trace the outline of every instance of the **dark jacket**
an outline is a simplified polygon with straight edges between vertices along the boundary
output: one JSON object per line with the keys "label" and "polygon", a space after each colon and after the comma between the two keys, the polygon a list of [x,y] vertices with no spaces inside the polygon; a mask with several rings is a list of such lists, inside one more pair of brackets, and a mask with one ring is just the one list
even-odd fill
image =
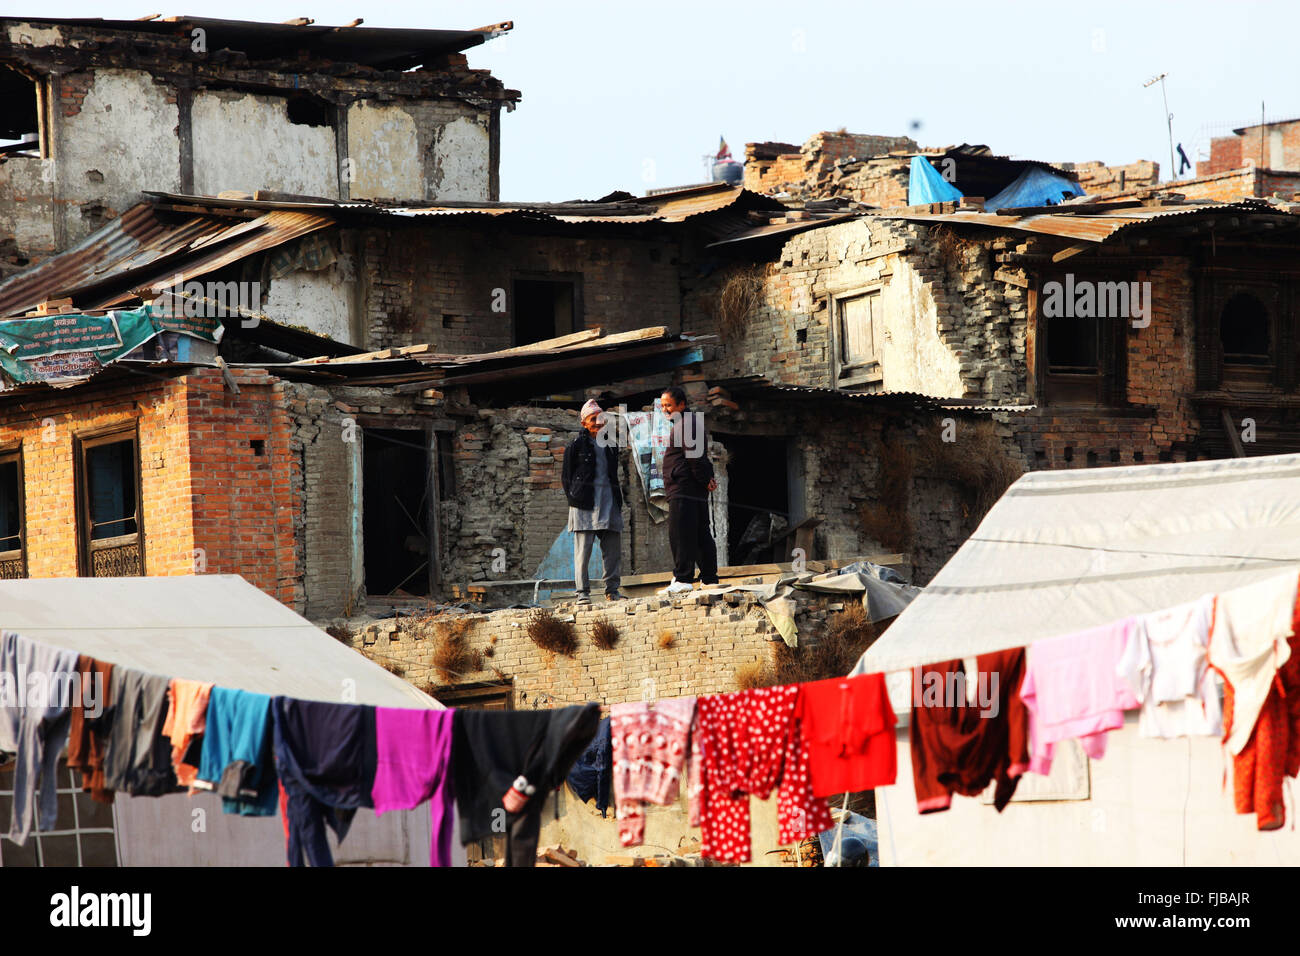
{"label": "dark jacket", "polygon": [[[549,793],[563,783],[576,759],[585,751],[596,734],[601,721],[599,704],[589,704],[548,710],[492,711],[457,708],[454,713],[451,772],[456,798],[462,845],[502,832],[506,837],[506,866],[534,867],[544,804]],[[507,812],[501,800],[520,775],[537,789],[518,813]]]}
{"label": "dark jacket", "polygon": [[[668,446],[664,452],[662,465],[665,495],[667,499],[688,498],[704,499],[708,494],[708,485],[715,475],[707,453],[708,437],[703,425],[702,415],[697,417],[688,429],[685,425],[686,417],[699,414],[687,409],[673,427]],[[686,437],[692,438],[691,447],[687,447]]]}
{"label": "dark jacket", "polygon": [[615,507],[621,509],[623,501],[618,481],[618,448],[612,445],[600,448],[590,434],[584,430],[565,449],[562,471],[562,485],[570,506],[583,510],[591,510],[595,505],[594,479],[596,471],[596,453],[603,451],[606,456],[608,474]]}

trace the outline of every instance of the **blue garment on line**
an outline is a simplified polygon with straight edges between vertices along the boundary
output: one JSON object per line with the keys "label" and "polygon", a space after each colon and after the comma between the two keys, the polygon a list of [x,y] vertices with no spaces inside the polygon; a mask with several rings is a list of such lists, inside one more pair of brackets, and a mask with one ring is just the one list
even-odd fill
{"label": "blue garment on line", "polygon": [[377,742],[374,706],[307,701],[280,696],[272,700],[275,766],[287,796],[288,865],[302,867],[304,858],[313,867],[334,865],[325,827],[333,830],[340,843],[346,837],[358,807],[373,807],[372,793],[377,765]]}
{"label": "blue garment on line", "polygon": [[274,816],[278,808],[278,788],[272,753],[271,696],[217,687],[213,687],[209,699],[198,779],[211,783],[222,798],[223,812],[251,816]]}
{"label": "blue garment on line", "polygon": [[612,776],[611,722],[609,718],[604,718],[600,722],[595,738],[585,751],[579,756],[567,778],[568,783],[580,799],[586,802],[594,798],[603,818],[611,802],[610,796]]}

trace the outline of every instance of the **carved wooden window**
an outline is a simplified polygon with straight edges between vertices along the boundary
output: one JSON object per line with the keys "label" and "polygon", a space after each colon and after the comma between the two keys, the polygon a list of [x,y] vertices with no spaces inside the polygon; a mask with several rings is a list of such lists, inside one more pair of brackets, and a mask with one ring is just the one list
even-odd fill
{"label": "carved wooden window", "polygon": [[0,450],[0,579],[26,578],[25,501],[21,449],[15,448],[11,450]]}
{"label": "carved wooden window", "polygon": [[100,434],[78,436],[76,443],[78,531],[80,573],[84,576],[104,577],[144,575],[143,535],[140,493],[138,442],[134,425],[129,429]]}

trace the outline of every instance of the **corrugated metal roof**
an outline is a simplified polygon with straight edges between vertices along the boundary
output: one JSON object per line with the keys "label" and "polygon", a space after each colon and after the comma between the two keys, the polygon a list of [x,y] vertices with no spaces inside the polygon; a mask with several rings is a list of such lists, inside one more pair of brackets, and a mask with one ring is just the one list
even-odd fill
{"label": "corrugated metal roof", "polygon": [[1122,230],[1177,217],[1213,218],[1228,213],[1253,216],[1264,215],[1287,218],[1290,214],[1262,200],[1244,200],[1230,203],[1198,204],[1123,208],[1110,212],[1070,212],[1068,206],[1044,207],[1044,211],[1005,215],[964,210],[948,213],[871,213],[878,218],[923,222],[962,224],[1016,230],[1057,236],[1091,242],[1104,242]]}
{"label": "corrugated metal roof", "polygon": [[462,201],[438,203],[411,202],[400,204],[360,201],[233,199],[151,191],[145,193],[168,202],[213,208],[311,211],[343,218],[349,215],[368,215],[407,218],[454,216],[515,217],[566,223],[613,223],[680,222],[693,216],[722,210],[739,205],[745,208],[784,210],[780,202],[722,182],[652,195],[610,201],[538,202]]}
{"label": "corrugated metal roof", "polygon": [[379,69],[406,69],[447,53],[463,52],[514,28],[509,21],[474,30],[405,29],[246,21],[182,16],[147,21],[88,18],[6,17],[7,22],[47,23],[68,27],[79,27],[178,37],[189,45],[193,28],[206,30],[208,49],[213,50],[230,49],[245,53],[251,58],[290,56],[299,49],[340,61],[360,63]]}
{"label": "corrugated metal roof", "polygon": [[333,224],[331,217],[273,209],[258,217],[233,224],[228,216],[193,215],[179,222],[159,212],[151,203],[143,203],[127,211],[78,245],[0,284],[0,317],[20,316],[45,300],[71,295],[77,308],[84,310],[109,308],[140,299],[131,290],[147,287],[159,291],[171,284],[177,274],[185,280],[209,273],[240,259]]}
{"label": "corrugated metal roof", "polygon": [[750,378],[738,380],[715,382],[734,395],[757,394],[773,391],[802,396],[909,405],[921,408],[981,413],[1007,411],[1025,411],[1033,409],[1034,405],[981,405],[958,399],[934,396],[908,391],[893,391],[859,392],[827,387],[774,383]]}

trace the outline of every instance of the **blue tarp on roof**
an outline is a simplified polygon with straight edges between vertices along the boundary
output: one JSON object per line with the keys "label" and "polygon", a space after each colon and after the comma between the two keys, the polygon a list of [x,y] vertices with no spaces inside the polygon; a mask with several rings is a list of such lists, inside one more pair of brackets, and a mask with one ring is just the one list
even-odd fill
{"label": "blue tarp on roof", "polygon": [[943,178],[930,162],[921,156],[914,156],[910,165],[908,200],[909,205],[919,205],[957,200],[963,198],[962,192]]}
{"label": "blue tarp on roof", "polygon": [[995,196],[985,200],[984,207],[986,211],[993,212],[1001,208],[1017,208],[1059,204],[1063,199],[1086,195],[1078,183],[1040,167],[1029,166],[1014,181]]}

